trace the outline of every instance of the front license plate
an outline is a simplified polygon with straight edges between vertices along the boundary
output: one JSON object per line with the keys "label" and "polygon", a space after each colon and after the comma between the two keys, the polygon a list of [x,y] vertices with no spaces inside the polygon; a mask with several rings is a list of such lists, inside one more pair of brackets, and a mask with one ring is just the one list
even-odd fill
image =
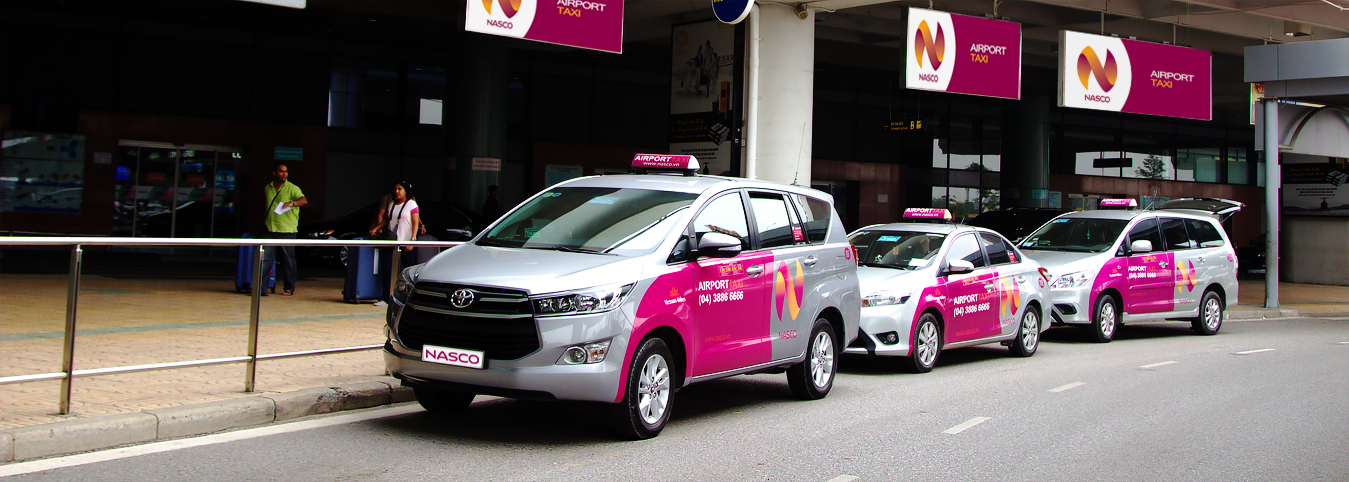
{"label": "front license plate", "polygon": [[485,361],[484,352],[463,349],[425,345],[424,344],[422,352],[422,361],[441,364],[457,366],[478,369],[484,368]]}

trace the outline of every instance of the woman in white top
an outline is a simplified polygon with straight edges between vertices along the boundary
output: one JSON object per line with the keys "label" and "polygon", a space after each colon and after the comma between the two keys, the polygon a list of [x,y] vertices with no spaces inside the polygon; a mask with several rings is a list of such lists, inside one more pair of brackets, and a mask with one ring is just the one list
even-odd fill
{"label": "woman in white top", "polygon": [[[384,222],[378,224],[370,230],[371,237],[375,237],[382,231],[389,233],[388,239],[403,241],[415,240],[416,235],[422,229],[419,210],[411,184],[405,181],[395,184],[389,203],[381,211]],[[409,266],[415,263],[415,257],[412,246],[402,247],[401,266]]]}

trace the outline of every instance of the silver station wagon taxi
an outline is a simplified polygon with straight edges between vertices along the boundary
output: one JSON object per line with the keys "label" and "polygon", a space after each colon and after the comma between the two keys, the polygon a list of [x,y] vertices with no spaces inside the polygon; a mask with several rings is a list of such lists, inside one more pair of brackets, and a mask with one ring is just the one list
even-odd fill
{"label": "silver station wagon taxi", "polygon": [[[1007,345],[1013,355],[1029,357],[1036,352],[1040,334],[1051,326],[1043,315],[1048,274],[1037,262],[1027,259],[1000,234],[987,229],[959,225],[910,222],[869,226],[854,232],[849,240],[857,247],[862,294],[862,334],[844,353],[902,357],[907,368],[920,373],[932,370],[942,349],[997,343]],[[950,220],[950,213],[943,209],[912,208],[905,211],[905,218]]]}
{"label": "silver station wagon taxi", "polygon": [[1211,336],[1220,330],[1226,311],[1238,303],[1237,261],[1235,252],[1218,219],[1241,209],[1242,203],[1219,199],[1178,199],[1141,211],[1134,199],[1103,199],[1102,208],[1118,207],[1124,210],[1098,210],[1067,213],[1048,222],[1022,241],[1019,247],[1050,270],[1055,275],[1051,283],[1052,317],[1055,324],[1090,326],[1093,341],[1110,343],[1122,323],[1153,319],[1182,319],[1191,321],[1194,332]]}
{"label": "silver station wagon taxi", "polygon": [[669,418],[676,390],[692,383],[747,373],[786,372],[791,391],[802,399],[823,399],[831,389],[837,369],[836,356],[857,335],[860,305],[855,259],[828,195],[811,189],[743,179],[695,175],[699,164],[692,156],[640,155],[633,160],[638,174],[580,178],[549,187],[511,211],[474,240],[445,251],[427,263],[403,270],[388,312],[384,359],[391,374],[413,388],[420,403],[430,411],[450,413],[465,409],[478,393],[521,399],[602,402],[623,438],[656,437]]}

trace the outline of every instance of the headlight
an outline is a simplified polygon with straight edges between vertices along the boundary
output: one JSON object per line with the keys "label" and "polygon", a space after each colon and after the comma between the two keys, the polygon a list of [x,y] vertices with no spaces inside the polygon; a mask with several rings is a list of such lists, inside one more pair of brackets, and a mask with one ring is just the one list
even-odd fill
{"label": "headlight", "polygon": [[413,291],[415,282],[420,271],[426,265],[422,264],[409,267],[402,270],[398,279],[395,284],[395,290],[394,295],[397,300],[404,303],[409,299]]}
{"label": "headlight", "polygon": [[543,298],[536,298],[532,300],[537,316],[554,316],[584,313],[597,313],[611,310],[619,306],[623,300],[631,291],[634,284],[614,285],[579,291],[558,296],[551,296]]}
{"label": "headlight", "polygon": [[1051,289],[1066,289],[1083,287],[1090,283],[1091,277],[1085,272],[1075,272],[1060,277],[1051,284]]}
{"label": "headlight", "polygon": [[573,346],[566,349],[558,361],[557,364],[572,365],[601,363],[607,355],[607,351],[611,343],[611,339],[586,344]]}
{"label": "headlight", "polygon": [[905,303],[909,298],[909,294],[890,291],[882,291],[863,295],[861,305],[863,307],[871,307],[893,305]]}

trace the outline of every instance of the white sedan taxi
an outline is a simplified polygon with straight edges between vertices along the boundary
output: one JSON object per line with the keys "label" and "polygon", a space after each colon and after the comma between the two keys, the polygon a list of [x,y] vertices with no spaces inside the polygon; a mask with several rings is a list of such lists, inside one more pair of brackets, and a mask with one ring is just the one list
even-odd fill
{"label": "white sedan taxi", "polygon": [[859,281],[862,293],[861,332],[857,340],[845,349],[845,353],[904,358],[904,366],[917,373],[929,372],[936,364],[940,350],[992,343],[1007,345],[1013,355],[1027,357],[1036,353],[1040,334],[1051,326],[1043,315],[1048,273],[1040,264],[1023,256],[1010,242],[992,230],[948,223],[951,215],[946,209],[906,209],[904,218],[939,222],[910,222],[868,226],[852,233],[849,237],[857,252]]}

